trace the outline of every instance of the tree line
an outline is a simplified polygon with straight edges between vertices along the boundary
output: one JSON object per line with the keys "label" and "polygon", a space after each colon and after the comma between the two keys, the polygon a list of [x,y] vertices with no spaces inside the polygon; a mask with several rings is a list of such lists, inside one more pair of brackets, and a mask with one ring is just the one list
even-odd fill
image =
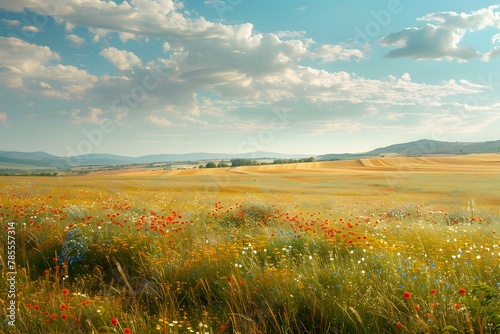
{"label": "tree line", "polygon": [[253,159],[235,158],[230,160],[229,163],[225,161],[222,161],[218,163],[213,162],[209,162],[204,165],[199,165],[199,168],[210,168],[227,167],[250,166],[260,165],[279,164],[299,163],[308,162],[317,162],[316,158],[312,156],[308,158],[294,159],[276,159],[271,163],[259,162]]}

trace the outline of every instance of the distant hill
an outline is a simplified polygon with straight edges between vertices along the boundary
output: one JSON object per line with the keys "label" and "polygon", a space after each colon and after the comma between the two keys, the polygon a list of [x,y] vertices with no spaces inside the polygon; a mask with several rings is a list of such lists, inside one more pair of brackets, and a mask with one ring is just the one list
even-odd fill
{"label": "distant hill", "polygon": [[59,157],[43,152],[26,152],[4,151],[0,151],[0,163],[4,162],[23,165],[29,165],[34,166],[47,167],[68,166],[64,158]]}
{"label": "distant hill", "polygon": [[349,153],[339,154],[331,154],[321,155],[316,158],[319,160],[341,160],[386,155],[422,156],[426,155],[437,154],[454,155],[480,153],[500,153],[500,140],[483,142],[447,142],[424,139],[406,143],[396,144],[385,147],[375,149],[368,152],[356,154]]}
{"label": "distant hill", "polygon": [[79,166],[112,165],[124,165],[163,162],[198,161],[203,160],[228,160],[234,158],[257,159],[271,158],[272,159],[293,159],[310,157],[306,155],[300,155],[284,154],[264,151],[238,154],[212,153],[165,154],[149,155],[138,157],[131,157],[108,154],[91,154],[68,157],[59,157],[43,152],[24,152],[0,151],[0,162],[45,167],[55,167],[62,169]]}

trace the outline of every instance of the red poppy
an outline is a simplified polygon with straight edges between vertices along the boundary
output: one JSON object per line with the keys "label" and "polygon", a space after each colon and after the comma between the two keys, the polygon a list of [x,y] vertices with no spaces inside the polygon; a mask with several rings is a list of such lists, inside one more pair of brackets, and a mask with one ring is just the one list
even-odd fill
{"label": "red poppy", "polygon": [[61,315],[61,319],[66,320],[67,319],[67,315],[66,314],[62,314],[64,315]]}
{"label": "red poppy", "polygon": [[34,308],[35,310],[39,310],[39,306],[37,305],[35,305]]}
{"label": "red poppy", "polygon": [[32,306],[32,304],[28,303],[27,306],[27,307],[29,310]]}
{"label": "red poppy", "polygon": [[408,292],[404,292],[403,297],[407,299],[411,298],[411,294]]}
{"label": "red poppy", "polygon": [[65,304],[61,304],[60,309],[62,311],[66,309],[67,307]]}
{"label": "red poppy", "polygon": [[65,288],[65,289],[62,290],[62,294],[65,296],[68,296],[69,294],[69,290]]}
{"label": "red poppy", "polygon": [[461,289],[460,287],[459,292],[461,295],[465,295],[466,293],[466,289],[462,288]]}
{"label": "red poppy", "polygon": [[456,305],[455,303],[455,307],[457,310],[461,308],[461,305],[457,303]]}
{"label": "red poppy", "polygon": [[431,289],[430,292],[430,293],[434,295],[435,293],[436,295],[436,290],[435,289]]}
{"label": "red poppy", "polygon": [[437,308],[439,304],[436,302],[434,302],[433,305],[434,308]]}
{"label": "red poppy", "polygon": [[112,325],[116,326],[118,323],[118,319],[115,317],[114,316],[111,320]]}
{"label": "red poppy", "polygon": [[415,305],[414,308],[416,311],[419,311],[419,305]]}
{"label": "red poppy", "polygon": [[52,319],[56,319],[57,317],[57,315],[56,314],[52,314],[51,317]]}
{"label": "red poppy", "polygon": [[396,327],[402,327],[402,323],[398,321],[396,325],[398,326]]}
{"label": "red poppy", "polygon": [[128,328],[125,328],[124,331],[125,334],[130,334],[131,332],[132,331]]}

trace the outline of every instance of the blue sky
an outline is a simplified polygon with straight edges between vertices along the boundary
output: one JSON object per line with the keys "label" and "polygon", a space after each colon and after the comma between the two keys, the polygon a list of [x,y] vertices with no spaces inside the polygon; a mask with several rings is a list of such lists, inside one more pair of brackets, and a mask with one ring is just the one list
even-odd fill
{"label": "blue sky", "polygon": [[61,156],[91,153],[110,153],[133,156],[161,153],[211,152],[238,153],[261,150],[288,153],[316,154],[366,151],[377,147],[424,138],[449,141],[474,141],[497,140],[500,121],[500,6],[491,1],[400,1],[222,0],[185,1],[163,0],[106,1],[94,0],[43,1],[31,0],[7,0],[0,3],[0,150],[43,151]]}

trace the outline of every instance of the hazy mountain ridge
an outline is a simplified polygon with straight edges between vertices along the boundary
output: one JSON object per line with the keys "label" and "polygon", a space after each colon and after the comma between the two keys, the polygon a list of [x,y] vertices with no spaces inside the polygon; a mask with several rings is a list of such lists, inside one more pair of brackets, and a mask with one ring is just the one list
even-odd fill
{"label": "hazy mountain ridge", "polygon": [[410,156],[421,156],[433,154],[455,155],[466,154],[495,153],[500,153],[500,140],[483,142],[448,142],[423,139],[421,140],[405,143],[396,144],[385,147],[375,149],[368,152],[354,154],[350,153],[338,154],[331,154],[321,155],[316,158],[319,160],[337,160],[351,159],[374,156],[388,155],[392,154]]}
{"label": "hazy mountain ridge", "polygon": [[142,164],[161,162],[197,161],[204,160],[228,160],[234,158],[257,159],[269,158],[276,159],[287,159],[304,158],[310,156],[299,154],[285,154],[261,151],[257,152],[235,154],[219,153],[198,153],[176,154],[163,154],[149,155],[138,157],[131,157],[108,154],[90,154],[68,157],[59,157],[43,152],[30,152],[0,151],[0,163],[5,162],[26,165],[66,168],[74,166],[109,165],[119,165]]}
{"label": "hazy mountain ridge", "polygon": [[[268,158],[273,159],[293,159],[310,157],[312,155],[302,154],[286,154],[261,151],[257,152],[233,154],[225,153],[209,153],[161,154],[149,155],[138,157],[131,157],[109,154],[91,154],[68,157],[59,157],[41,151],[33,152],[0,151],[0,163],[4,162],[25,165],[64,168],[79,166],[106,165],[119,165],[142,164],[165,162],[194,161],[209,160],[228,160],[233,158],[256,159]],[[461,154],[484,153],[500,153],[500,140],[483,142],[448,142],[423,139],[418,141],[396,144],[379,148],[363,153],[326,154],[317,156],[317,160],[340,160],[353,159],[372,156],[391,155],[421,156],[432,154]]]}

